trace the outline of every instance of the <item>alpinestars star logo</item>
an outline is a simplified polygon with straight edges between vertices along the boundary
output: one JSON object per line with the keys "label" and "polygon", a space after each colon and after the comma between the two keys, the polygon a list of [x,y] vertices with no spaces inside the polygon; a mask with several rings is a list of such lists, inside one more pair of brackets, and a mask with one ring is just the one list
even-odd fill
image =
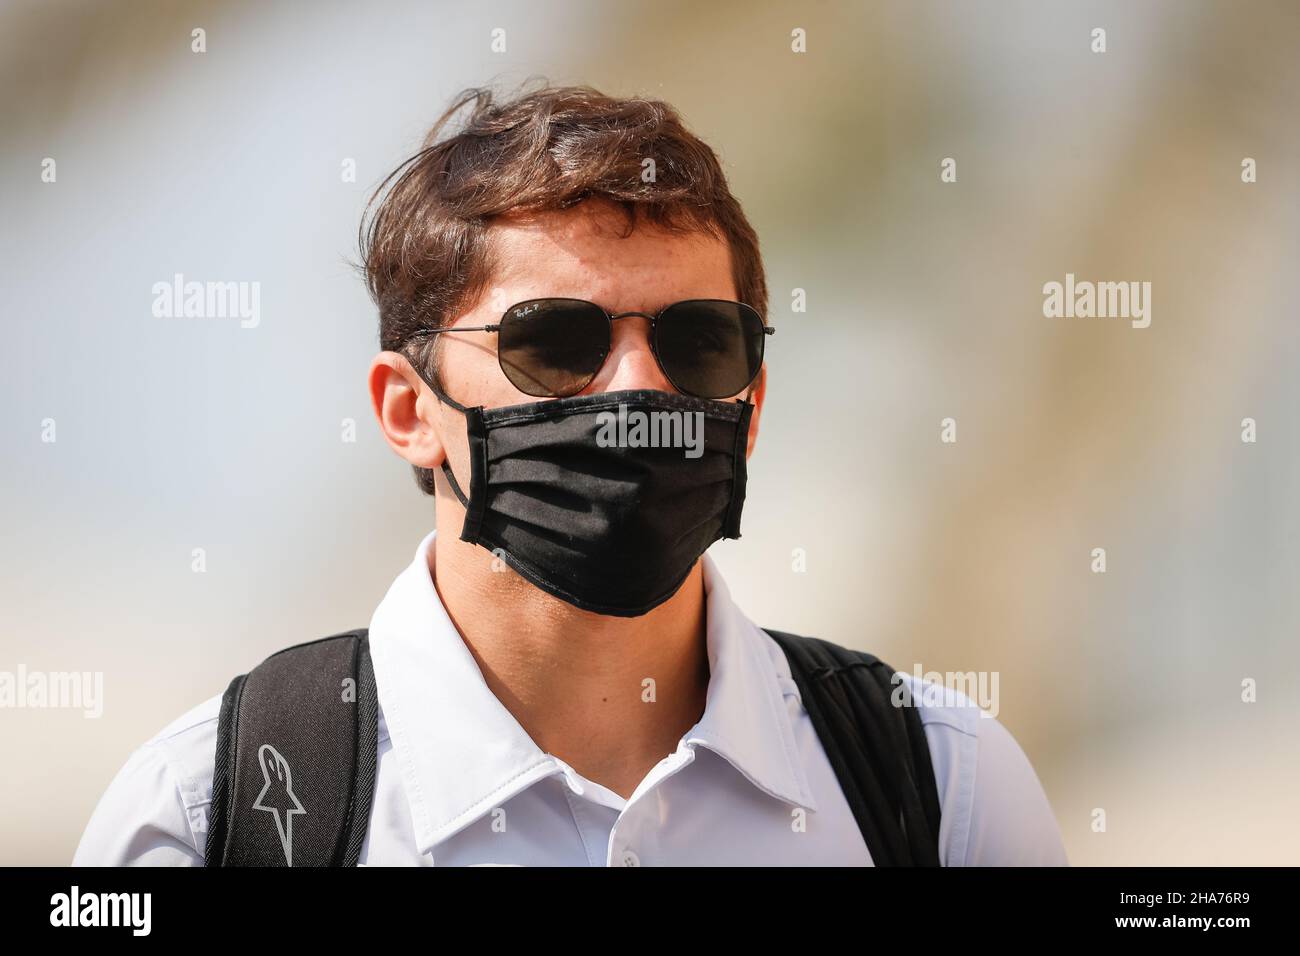
{"label": "alpinestars star logo", "polygon": [[291,769],[283,756],[268,743],[259,748],[259,763],[264,773],[265,783],[252,807],[274,814],[287,865],[292,867],[292,819],[295,814],[306,814],[305,810],[292,789]]}

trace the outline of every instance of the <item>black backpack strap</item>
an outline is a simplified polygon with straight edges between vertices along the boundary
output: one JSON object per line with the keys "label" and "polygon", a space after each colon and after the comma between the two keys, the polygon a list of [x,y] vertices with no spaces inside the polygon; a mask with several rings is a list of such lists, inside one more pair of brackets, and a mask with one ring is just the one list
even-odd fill
{"label": "black backpack strap", "polygon": [[223,696],[219,719],[205,864],[209,866],[356,866],[368,825],[377,761],[378,703],[365,628],[290,647],[271,656],[247,674],[234,678]]}
{"label": "black backpack strap", "polygon": [[895,706],[892,701],[894,669],[868,653],[847,649],[827,641],[770,630],[766,631],[783,649],[804,704],[876,866],[940,865],[938,850],[940,806],[928,744],[916,706]]}

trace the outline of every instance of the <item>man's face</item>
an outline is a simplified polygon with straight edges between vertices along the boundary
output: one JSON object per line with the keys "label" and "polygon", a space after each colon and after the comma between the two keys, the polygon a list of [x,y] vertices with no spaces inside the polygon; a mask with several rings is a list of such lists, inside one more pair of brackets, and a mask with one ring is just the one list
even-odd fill
{"label": "man's face", "polygon": [[[498,323],[509,306],[531,298],[570,297],[596,302],[612,314],[630,310],[655,314],[668,304],[685,299],[737,299],[726,242],[703,232],[677,235],[640,225],[624,239],[625,219],[612,207],[588,202],[567,210],[544,213],[528,220],[514,218],[492,226],[497,266],[490,285],[475,308],[450,323],[454,326],[475,326]],[[444,391],[463,405],[492,407],[539,401],[515,388],[498,366],[494,333],[471,332],[440,336],[437,372]],[[580,394],[631,389],[675,390],[660,370],[650,347],[650,320],[630,315],[614,322],[610,353],[595,378]],[[465,455],[464,418],[454,410],[440,405],[434,424],[442,448],[450,451],[452,465],[460,474]],[[755,384],[749,446],[752,451],[763,394],[765,368]]]}

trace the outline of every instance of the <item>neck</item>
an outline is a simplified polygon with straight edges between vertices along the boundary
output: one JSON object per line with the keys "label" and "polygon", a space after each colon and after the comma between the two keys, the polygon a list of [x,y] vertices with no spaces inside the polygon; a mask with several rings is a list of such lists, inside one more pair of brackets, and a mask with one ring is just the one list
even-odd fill
{"label": "neck", "polygon": [[566,762],[582,775],[626,798],[657,762],[675,750],[678,741],[703,715],[709,679],[703,575],[698,561],[675,596],[639,618],[619,618],[582,611],[534,587],[482,548],[441,532],[434,541],[434,584],[449,615],[476,660],[490,689],[540,748]]}

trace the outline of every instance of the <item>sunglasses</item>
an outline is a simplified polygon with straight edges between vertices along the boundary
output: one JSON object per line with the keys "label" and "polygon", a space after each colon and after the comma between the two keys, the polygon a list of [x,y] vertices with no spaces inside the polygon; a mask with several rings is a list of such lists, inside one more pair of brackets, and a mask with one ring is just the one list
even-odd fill
{"label": "sunglasses", "polygon": [[570,298],[538,298],[517,303],[506,310],[499,324],[470,327],[443,327],[420,330],[416,336],[463,332],[496,333],[498,363],[509,381],[523,393],[537,397],[567,397],[581,392],[595,377],[610,353],[614,320],[636,315],[650,320],[650,343],[655,359],[667,380],[681,393],[703,399],[723,399],[742,392],[755,380],[762,365],[766,336],[775,333],[754,308],[740,302],[714,299],[691,299],[670,304],[655,315],[632,311],[614,314],[589,301]]}

